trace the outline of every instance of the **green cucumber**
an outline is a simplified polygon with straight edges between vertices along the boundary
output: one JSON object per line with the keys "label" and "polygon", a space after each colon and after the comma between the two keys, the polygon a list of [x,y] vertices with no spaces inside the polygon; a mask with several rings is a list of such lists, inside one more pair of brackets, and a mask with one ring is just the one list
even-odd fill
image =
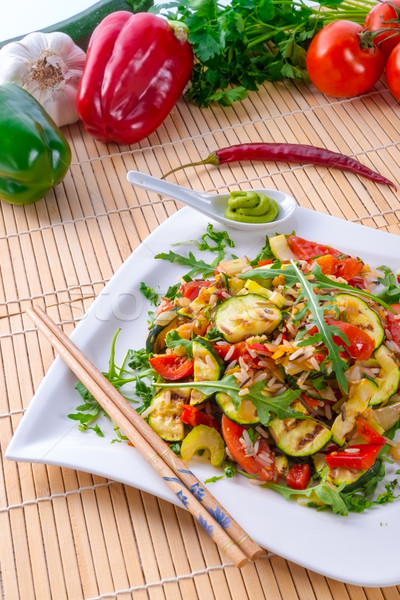
{"label": "green cucumber", "polygon": [[[40,30],[45,33],[62,32],[70,36],[77,45],[86,50],[91,35],[96,26],[108,15],[114,12],[123,10],[133,12],[146,12],[153,4],[153,0],[100,0],[86,9],[64,20],[58,22]],[[12,42],[18,41],[28,34],[24,34],[19,36],[0,42],[0,47]]]}
{"label": "green cucumber", "polygon": [[238,410],[235,407],[231,398],[227,393],[219,392],[216,396],[216,401],[222,410],[229,419],[241,425],[256,425],[260,422],[255,405],[248,399],[242,398],[240,406]]}
{"label": "green cucumber", "polygon": [[265,297],[254,293],[247,293],[249,294],[235,296],[228,299],[221,303],[217,309],[215,316],[215,327],[228,342],[234,343],[242,341],[251,336],[266,334],[272,332],[279,324],[282,318],[281,311]]}
{"label": "green cucumber", "polygon": [[[282,419],[276,417],[271,420],[269,426],[269,430],[278,448],[283,451],[286,455],[299,457],[308,456],[314,454],[323,448],[330,440],[332,436],[331,431],[322,423],[313,418],[299,419],[290,418]],[[300,402],[292,404],[295,409],[306,414],[306,410]]]}
{"label": "green cucumber", "polygon": [[[224,362],[209,343],[204,338],[197,338],[192,342],[192,347],[194,366],[194,382],[203,381],[215,381],[220,379],[223,374],[225,366]],[[191,389],[190,404],[195,405],[201,403],[209,397],[199,390]]]}

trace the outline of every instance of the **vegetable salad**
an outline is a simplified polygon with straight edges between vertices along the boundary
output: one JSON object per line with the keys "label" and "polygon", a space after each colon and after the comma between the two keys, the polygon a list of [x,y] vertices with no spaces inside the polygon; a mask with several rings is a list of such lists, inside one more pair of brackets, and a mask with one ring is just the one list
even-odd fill
{"label": "vegetable salad", "polygon": [[[210,264],[196,258],[193,253],[183,256],[171,251],[155,257],[191,267],[190,271],[161,298],[143,282],[140,289],[156,307],[152,317],[145,349],[128,352],[121,368],[114,365],[115,335],[107,377],[118,388],[134,382],[136,399],[142,399],[138,410],[156,432],[187,462],[197,453],[218,469],[212,481],[240,473],[256,484],[270,488],[303,504],[345,515],[350,511],[360,512],[372,505],[391,501],[396,497],[397,479],[388,483],[383,494],[374,493],[385,476],[385,465],[400,460],[399,445],[393,440],[400,418],[400,303],[400,289],[395,275],[385,265],[374,271],[361,258],[349,256],[337,249],[295,236],[279,234],[267,239],[257,258],[227,257],[227,248],[235,245],[226,232],[216,232],[209,226],[198,247],[216,252],[216,259]],[[82,429],[92,428],[101,433],[95,421],[99,413],[84,387],[77,385],[86,402],[70,417],[80,421]]]}

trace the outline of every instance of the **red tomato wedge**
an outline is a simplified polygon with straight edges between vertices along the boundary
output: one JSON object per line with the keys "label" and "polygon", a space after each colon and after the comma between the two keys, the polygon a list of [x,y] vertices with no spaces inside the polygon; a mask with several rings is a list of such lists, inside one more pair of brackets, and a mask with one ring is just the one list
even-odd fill
{"label": "red tomato wedge", "polygon": [[386,312],[386,329],[389,333],[393,341],[400,347],[400,321],[397,315],[400,314],[400,304],[392,304],[391,308],[397,313],[395,314],[389,311]]}
{"label": "red tomato wedge", "polygon": [[290,248],[298,259],[307,261],[323,255],[332,255],[335,259],[343,255],[343,253],[329,246],[310,241],[295,235],[289,235],[287,239]]}
{"label": "red tomato wedge", "polygon": [[360,360],[368,360],[371,356],[375,347],[375,342],[369,335],[354,324],[335,320],[327,316],[325,320],[329,325],[338,327],[346,336],[348,340],[348,344],[337,335],[333,335],[333,340],[335,344],[341,347],[343,346],[352,358]]}
{"label": "red tomato wedge", "polygon": [[[232,457],[245,472],[252,475],[256,475],[260,481],[278,481],[278,473],[275,462],[275,459],[265,438],[260,437],[258,450],[256,456],[250,456],[246,454],[245,449],[240,440],[242,438],[244,427],[232,421],[223,414],[221,424],[222,434],[229,452]],[[271,461],[270,465],[263,464],[257,456],[261,453],[267,457]]]}
{"label": "red tomato wedge", "polygon": [[159,354],[149,359],[149,362],[155,371],[163,378],[169,380],[174,381],[182,379],[192,375],[194,367],[193,361],[184,356],[179,356],[175,354]]}
{"label": "red tomato wedge", "polygon": [[192,301],[197,298],[200,292],[203,287],[209,287],[213,281],[205,280],[193,280],[182,284],[179,291],[182,295]]}

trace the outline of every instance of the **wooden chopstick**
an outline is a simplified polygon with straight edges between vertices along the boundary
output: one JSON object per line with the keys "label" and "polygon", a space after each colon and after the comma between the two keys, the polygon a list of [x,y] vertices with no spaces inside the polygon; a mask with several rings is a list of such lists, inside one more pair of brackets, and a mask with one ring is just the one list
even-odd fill
{"label": "wooden chopstick", "polygon": [[41,308],[35,306],[27,309],[26,313],[45,336],[64,361],[136,448],[154,468],[193,516],[206,530],[221,550],[226,553],[237,567],[243,567],[249,560],[256,560],[263,553],[263,549],[255,543],[195,476],[188,467],[168,446],[95,366],[63,332]]}

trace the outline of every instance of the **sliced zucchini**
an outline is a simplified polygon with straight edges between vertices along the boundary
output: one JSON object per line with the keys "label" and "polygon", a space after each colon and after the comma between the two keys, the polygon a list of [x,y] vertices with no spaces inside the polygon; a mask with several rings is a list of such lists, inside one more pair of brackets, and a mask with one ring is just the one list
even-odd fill
{"label": "sliced zucchini", "polygon": [[209,453],[212,466],[217,467],[221,466],[225,458],[225,443],[222,437],[216,429],[205,425],[198,425],[191,430],[182,442],[180,451],[181,457],[185,462],[191,460],[194,454],[202,450],[206,451]]}
{"label": "sliced zucchini", "polygon": [[256,425],[260,422],[255,405],[247,398],[242,398],[240,406],[238,410],[235,407],[231,398],[227,393],[219,392],[216,396],[216,401],[225,414],[230,420],[242,425]]}
{"label": "sliced zucchini", "polygon": [[356,425],[357,417],[363,413],[367,408],[371,398],[378,388],[377,384],[373,381],[365,378],[358,383],[354,394],[347,401],[344,405],[343,412],[337,416],[331,428],[333,439],[338,445],[342,445],[346,442],[346,437],[352,432]]}
{"label": "sliced zucchini", "polygon": [[215,327],[228,342],[235,343],[243,340],[250,336],[265,334],[272,332],[278,326],[281,321],[282,316],[280,310],[266,298],[258,294],[250,293],[229,298],[218,307],[215,316]]}
{"label": "sliced zucchini", "polygon": [[289,463],[288,458],[284,455],[277,455],[275,458],[275,465],[277,470],[280,477],[285,478],[286,478],[287,475],[289,471]]}
{"label": "sliced zucchini", "polygon": [[384,338],[384,329],[377,313],[370,308],[366,302],[351,294],[339,294],[334,297],[334,300],[339,307],[344,309],[347,322],[352,323],[367,333],[375,341],[375,349],[380,346]]}
{"label": "sliced zucchini", "polygon": [[[313,455],[324,447],[330,440],[332,436],[331,431],[322,423],[313,418],[301,419],[291,419],[293,418],[281,419],[274,417],[269,424],[269,430],[276,444],[286,455],[299,457]],[[306,415],[306,410],[300,402],[295,402],[292,407]]]}
{"label": "sliced zucchini", "polygon": [[279,308],[282,308],[286,304],[286,300],[284,296],[277,291],[273,291],[267,288],[253,280],[247,279],[244,286],[250,293],[255,293],[266,297],[274,304]]}
{"label": "sliced zucchini", "polygon": [[[216,381],[220,379],[224,372],[225,366],[224,362],[210,344],[204,338],[197,338],[192,342],[192,347],[194,366],[194,382],[205,381]],[[200,390],[191,389],[190,402],[193,405],[199,404],[209,397]]]}
{"label": "sliced zucchini", "polygon": [[170,442],[182,441],[185,435],[184,424],[180,417],[182,410],[182,405],[188,403],[190,395],[190,389],[172,388],[163,390],[156,395],[150,404],[151,410],[147,420],[149,424],[163,440]]}
{"label": "sliced zucchini", "polygon": [[378,362],[381,369],[381,373],[375,380],[378,386],[378,388],[371,398],[370,401],[370,405],[377,405],[387,401],[396,393],[400,383],[400,369],[393,357],[393,353],[385,345],[381,345],[374,353],[374,357]]}
{"label": "sliced zucchini", "polygon": [[155,354],[160,353],[165,349],[165,339],[168,332],[178,327],[180,323],[176,310],[171,310],[164,313],[161,313],[149,331],[146,341],[146,352]]}
{"label": "sliced zucchini", "polygon": [[296,260],[296,258],[290,247],[284,234],[279,235],[275,236],[269,238],[270,247],[272,252],[277,259],[283,262],[292,260]]}

